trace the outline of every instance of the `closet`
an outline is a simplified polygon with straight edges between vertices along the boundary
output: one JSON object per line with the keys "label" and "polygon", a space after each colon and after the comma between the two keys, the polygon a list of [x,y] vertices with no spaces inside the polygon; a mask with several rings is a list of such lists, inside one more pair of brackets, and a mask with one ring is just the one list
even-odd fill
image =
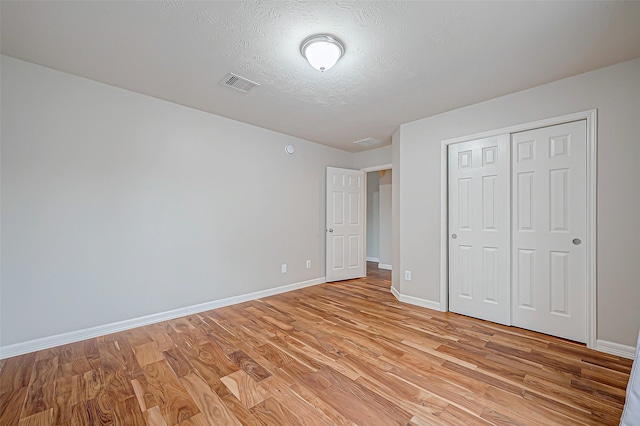
{"label": "closet", "polygon": [[587,230],[586,211],[587,178],[586,173],[587,129],[585,119],[572,122],[448,145],[448,191],[449,309],[454,312],[503,324],[516,326],[586,343],[586,251],[584,242]]}

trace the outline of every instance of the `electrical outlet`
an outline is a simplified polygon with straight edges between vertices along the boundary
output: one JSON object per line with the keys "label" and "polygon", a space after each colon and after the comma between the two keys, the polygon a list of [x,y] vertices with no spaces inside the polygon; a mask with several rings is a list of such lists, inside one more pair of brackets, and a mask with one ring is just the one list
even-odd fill
{"label": "electrical outlet", "polygon": [[286,273],[287,271],[287,264],[285,263],[286,264],[282,264],[281,269],[281,273]]}
{"label": "electrical outlet", "polygon": [[306,263],[306,269],[310,269],[311,267],[311,260],[307,260]]}
{"label": "electrical outlet", "polygon": [[411,275],[411,271],[407,270],[405,272],[405,279],[406,281],[410,281],[412,279]]}

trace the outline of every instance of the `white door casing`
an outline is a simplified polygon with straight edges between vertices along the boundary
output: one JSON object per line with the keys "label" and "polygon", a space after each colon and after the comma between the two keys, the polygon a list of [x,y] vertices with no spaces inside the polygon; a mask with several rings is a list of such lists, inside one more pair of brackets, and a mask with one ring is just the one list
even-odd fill
{"label": "white door casing", "polygon": [[512,319],[513,325],[581,342],[586,342],[586,246],[584,242],[587,237],[586,166],[586,121],[579,121],[512,134],[512,271],[513,288]]}
{"label": "white door casing", "polygon": [[358,278],[366,276],[365,244],[365,215],[366,173],[362,171],[327,167],[326,198],[326,282]]}
{"label": "white door casing", "polygon": [[449,145],[448,160],[449,210],[449,307],[451,311],[503,324],[509,325],[511,321],[510,242],[510,162],[509,147],[510,137],[508,134]]}

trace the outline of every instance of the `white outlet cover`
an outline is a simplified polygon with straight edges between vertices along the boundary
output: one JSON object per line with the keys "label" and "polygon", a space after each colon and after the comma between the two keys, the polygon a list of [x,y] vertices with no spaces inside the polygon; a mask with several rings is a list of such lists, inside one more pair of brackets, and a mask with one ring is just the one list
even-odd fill
{"label": "white outlet cover", "polygon": [[411,271],[405,271],[405,280],[410,281],[411,279]]}
{"label": "white outlet cover", "polygon": [[281,272],[284,273],[288,272],[287,271],[287,264],[282,264],[281,268]]}

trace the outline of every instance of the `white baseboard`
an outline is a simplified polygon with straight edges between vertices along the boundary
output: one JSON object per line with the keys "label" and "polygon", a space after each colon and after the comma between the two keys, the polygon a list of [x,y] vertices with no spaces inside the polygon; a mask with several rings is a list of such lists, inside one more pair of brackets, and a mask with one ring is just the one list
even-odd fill
{"label": "white baseboard", "polygon": [[391,288],[391,292],[394,296],[397,299],[401,302],[423,307],[434,310],[441,311],[441,307],[440,303],[427,300],[410,296],[402,295],[392,286]]}
{"label": "white baseboard", "polygon": [[440,303],[428,300],[410,296],[400,294],[399,300],[402,302],[435,310],[441,311],[441,307]]}
{"label": "white baseboard", "polygon": [[368,257],[367,255],[366,260],[366,261],[370,262],[374,262],[378,263],[380,261],[379,258],[373,257]]}
{"label": "white baseboard", "polygon": [[400,294],[392,285],[390,289],[390,290],[394,297],[399,301],[400,301]]}
{"label": "white baseboard", "polygon": [[274,288],[217,300],[141,317],[118,322],[46,337],[0,347],[0,359],[7,358],[84,340],[164,321],[193,314],[236,304],[311,286],[327,282],[325,277],[314,279],[282,286]]}
{"label": "white baseboard", "polygon": [[390,270],[392,270],[392,265],[388,264],[379,263],[378,266],[379,269]]}
{"label": "white baseboard", "polygon": [[594,348],[596,350],[618,356],[630,359],[634,359],[636,350],[634,347],[598,339]]}

